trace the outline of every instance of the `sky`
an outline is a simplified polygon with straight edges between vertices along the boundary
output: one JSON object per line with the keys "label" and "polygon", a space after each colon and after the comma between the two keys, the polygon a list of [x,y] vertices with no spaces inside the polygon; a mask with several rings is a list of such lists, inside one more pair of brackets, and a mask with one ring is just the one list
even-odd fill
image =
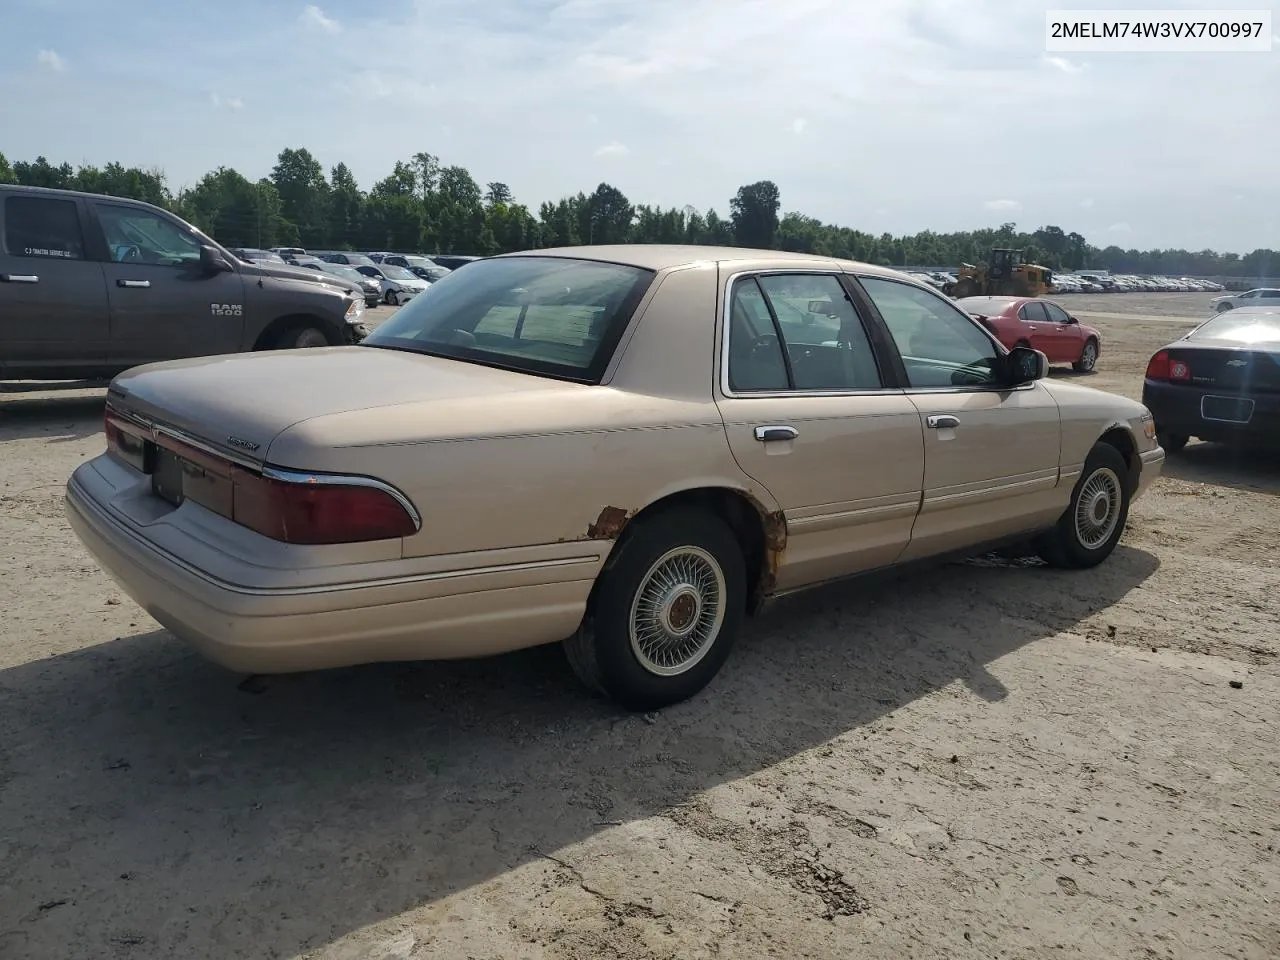
{"label": "sky", "polygon": [[[727,209],[737,186],[765,178],[778,183],[783,208],[877,234],[971,229],[1011,221],[1027,229],[1053,223],[1100,246],[1234,250],[1280,249],[1280,43],[1270,53],[1045,53],[1045,6],[1026,0],[531,0],[323,0],[318,4],[280,0],[161,3],[155,0],[5,0],[0,57],[0,150],[13,162],[43,154],[52,162],[159,166],[175,191],[222,164],[255,179],[268,173],[283,147],[306,147],[327,167],[345,161],[365,189],[419,150],[468,168],[479,182],[504,181],[529,207],[610,182],[636,203]],[[1240,3],[1162,1],[1162,8],[1240,8]],[[1126,3],[1056,1],[1054,8],[1110,9]]]}

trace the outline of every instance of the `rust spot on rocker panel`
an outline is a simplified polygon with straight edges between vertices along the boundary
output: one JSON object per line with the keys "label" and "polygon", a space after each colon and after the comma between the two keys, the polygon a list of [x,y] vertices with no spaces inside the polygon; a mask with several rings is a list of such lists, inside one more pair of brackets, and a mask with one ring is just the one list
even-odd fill
{"label": "rust spot on rocker panel", "polygon": [[588,539],[601,539],[614,540],[619,536],[629,520],[631,515],[627,510],[613,506],[607,506],[601,510],[596,520],[587,527],[586,535]]}

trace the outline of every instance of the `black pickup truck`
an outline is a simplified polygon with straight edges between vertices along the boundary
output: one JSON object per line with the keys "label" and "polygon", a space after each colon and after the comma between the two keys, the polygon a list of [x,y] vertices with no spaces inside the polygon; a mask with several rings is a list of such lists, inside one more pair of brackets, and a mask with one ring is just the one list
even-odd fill
{"label": "black pickup truck", "polygon": [[237,352],[356,343],[365,337],[363,293],[339,277],[286,265],[242,261],[189,223],[158,207],[140,201],[62,190],[0,184],[0,381],[103,381],[130,367],[155,361]]}

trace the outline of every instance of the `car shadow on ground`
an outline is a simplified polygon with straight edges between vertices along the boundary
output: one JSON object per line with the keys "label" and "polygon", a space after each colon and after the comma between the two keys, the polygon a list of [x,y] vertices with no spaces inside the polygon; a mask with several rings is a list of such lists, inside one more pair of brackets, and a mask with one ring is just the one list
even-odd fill
{"label": "car shadow on ground", "polygon": [[91,390],[79,390],[62,395],[39,394],[33,395],[0,393],[0,442],[19,439],[47,438],[54,442],[64,442],[90,436],[102,430],[102,416],[106,395],[105,389]]}
{"label": "car shadow on ground", "polygon": [[384,665],[279,678],[238,690],[239,678],[207,663],[161,630],[0,671],[0,889],[0,951],[11,957],[100,958],[111,944],[130,944],[136,956],[214,955],[220,958],[286,956],[323,946],[354,930],[436,901],[624,822],[668,813],[710,787],[749,775],[867,724],[900,706],[958,683],[989,703],[1016,696],[989,671],[991,663],[1117,602],[1154,573],[1159,563],[1150,553],[1123,546],[1100,568],[1076,573],[996,560],[955,564],[876,585],[838,584],[782,601],[748,627],[720,677],[699,697],[653,716],[623,714],[579,689],[556,646],[483,661]]}
{"label": "car shadow on ground", "polygon": [[1188,482],[1208,484],[1280,496],[1280,448],[1247,448],[1226,444],[1193,441],[1179,453],[1168,455],[1163,470],[1163,476]]}

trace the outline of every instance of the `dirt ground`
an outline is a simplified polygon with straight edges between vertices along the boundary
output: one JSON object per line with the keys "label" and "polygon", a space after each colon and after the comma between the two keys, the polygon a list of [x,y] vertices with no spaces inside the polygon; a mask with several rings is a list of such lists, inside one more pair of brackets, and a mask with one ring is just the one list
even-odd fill
{"label": "dirt ground", "polygon": [[[1075,574],[992,560],[956,564],[874,588],[844,585],[784,602],[748,628],[724,672],[700,698],[653,716],[626,716],[581,692],[554,646],[486,662],[379,666],[280,679],[247,688],[164,633],[101,574],[66,527],[59,502],[68,472],[101,449],[101,394],[0,399],[0,951],[4,960],[110,960],[114,958],[576,958],[1251,958],[1280,957],[1280,553],[1280,461],[1192,444],[1134,510],[1124,543],[1102,568]],[[1100,369],[1084,382],[1137,398],[1147,356],[1206,312],[1207,294],[1064,296],[1063,305],[1104,332]]]}

